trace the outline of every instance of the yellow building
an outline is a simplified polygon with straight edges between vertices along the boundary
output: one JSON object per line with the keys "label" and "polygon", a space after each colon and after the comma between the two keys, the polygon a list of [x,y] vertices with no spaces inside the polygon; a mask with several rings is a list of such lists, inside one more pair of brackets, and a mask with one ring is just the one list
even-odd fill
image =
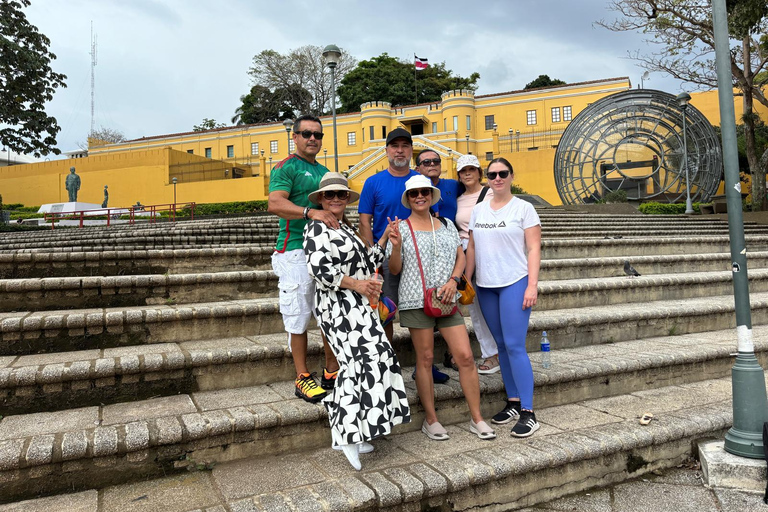
{"label": "yellow building", "polygon": [[[460,155],[471,152],[485,162],[502,155],[513,163],[518,186],[554,204],[560,204],[553,177],[553,164],[556,145],[569,122],[588,105],[603,97],[632,88],[629,78],[624,77],[528,90],[482,95],[463,90],[445,92],[439,102],[394,108],[387,102],[369,102],[361,106],[361,112],[337,115],[339,171],[348,171],[353,188],[360,190],[367,177],[388,167],[384,146],[387,132],[402,125],[414,135],[414,152],[427,148],[436,150],[446,162],[454,163]],[[111,206],[127,206],[138,201],[146,205],[171,203],[174,196],[173,177],[177,180],[176,201],[204,203],[266,199],[270,169],[293,150],[290,135],[282,123],[269,123],[148,137],[117,144],[100,145],[92,140],[87,157],[0,168],[0,192],[5,202],[33,205],[66,201],[64,181],[72,165],[83,179],[78,201],[101,203],[104,184],[109,186]],[[716,92],[694,93],[692,103],[715,125],[720,124]],[[322,117],[326,138],[318,159],[330,169],[334,169],[332,118]],[[455,166],[443,164],[445,176],[455,178]],[[737,97],[735,101],[737,116],[741,109],[741,100]],[[767,120],[766,108],[758,113]]]}

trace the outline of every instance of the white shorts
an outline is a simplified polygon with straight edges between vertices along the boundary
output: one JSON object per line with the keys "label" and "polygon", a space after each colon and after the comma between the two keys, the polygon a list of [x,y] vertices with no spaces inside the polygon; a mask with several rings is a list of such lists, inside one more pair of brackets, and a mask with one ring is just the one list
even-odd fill
{"label": "white shorts", "polygon": [[275,252],[272,256],[272,267],[279,280],[278,284],[279,292],[279,306],[286,332],[290,334],[301,334],[306,332],[312,316],[315,289],[314,282],[309,274],[305,255],[303,250],[299,249],[282,253]]}

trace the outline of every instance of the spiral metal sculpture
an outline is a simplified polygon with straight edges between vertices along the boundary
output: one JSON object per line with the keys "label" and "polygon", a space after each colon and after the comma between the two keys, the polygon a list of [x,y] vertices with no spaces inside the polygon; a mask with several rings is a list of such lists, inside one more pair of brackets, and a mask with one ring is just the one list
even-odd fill
{"label": "spiral metal sculpture", "polygon": [[[575,117],[564,132],[556,151],[554,169],[556,186],[563,204],[584,204],[597,202],[613,192],[625,191],[628,201],[655,201],[669,203],[686,202],[686,175],[683,154],[683,110],[673,95],[661,91],[641,89],[622,92],[604,98],[590,105]],[[720,142],[713,127],[700,111],[689,104],[685,110],[686,120],[687,162],[692,202],[708,202],[719,186],[722,174],[722,159]]]}

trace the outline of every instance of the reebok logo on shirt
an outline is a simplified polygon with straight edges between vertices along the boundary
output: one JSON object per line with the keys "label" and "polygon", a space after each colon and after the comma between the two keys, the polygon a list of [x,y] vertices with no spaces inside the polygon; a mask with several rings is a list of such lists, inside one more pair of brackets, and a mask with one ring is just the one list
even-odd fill
{"label": "reebok logo on shirt", "polygon": [[498,225],[495,223],[475,223],[475,228],[485,229],[489,229],[502,228],[506,227],[506,223],[502,220]]}

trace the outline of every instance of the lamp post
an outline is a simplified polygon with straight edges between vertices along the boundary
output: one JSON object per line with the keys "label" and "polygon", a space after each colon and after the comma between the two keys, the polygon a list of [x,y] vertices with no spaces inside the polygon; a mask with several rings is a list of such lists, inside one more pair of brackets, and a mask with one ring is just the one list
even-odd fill
{"label": "lamp post", "polygon": [[517,148],[517,152],[519,152],[520,148],[520,130],[516,130]]}
{"label": "lamp post", "polygon": [[686,195],[686,207],[685,214],[693,214],[694,212],[692,205],[690,194],[689,176],[687,150],[687,107],[692,97],[687,93],[683,92],[676,97],[683,114],[683,164],[685,167]]}
{"label": "lamp post", "polygon": [[269,160],[269,167],[271,173],[272,167],[272,158],[270,155]]}
{"label": "lamp post", "polygon": [[286,131],[287,137],[287,153],[289,157],[290,155],[290,147],[291,137],[290,133],[294,122],[290,119],[285,119],[282,124],[284,125]]}
{"label": "lamp post", "polygon": [[336,93],[335,88],[335,69],[339,62],[341,55],[340,49],[335,45],[329,45],[324,48],[323,55],[322,53],[326,65],[331,71],[331,99],[333,126],[334,156],[335,172],[338,172],[338,152],[337,141],[336,114],[335,97]]}
{"label": "lamp post", "polygon": [[327,148],[325,148],[323,149],[324,155],[324,165],[327,169]]}
{"label": "lamp post", "polygon": [[765,374],[755,356],[751,317],[745,236],[739,182],[738,152],[732,82],[731,62],[727,8],[725,0],[712,0],[714,35],[725,183],[725,190],[728,209],[729,238],[731,254],[737,341],[737,355],[732,369],[733,415],[733,426],[725,435],[724,450],[730,453],[749,458],[763,458],[762,428],[768,418],[768,400],[766,396]]}
{"label": "lamp post", "polygon": [[465,138],[466,140],[466,153],[469,154],[469,145],[470,135],[471,134],[467,133]]}
{"label": "lamp post", "polygon": [[176,177],[175,176],[172,180],[173,185],[174,209],[175,211],[175,205],[177,201],[176,199],[177,197],[176,193],[176,189],[177,181],[178,181]]}

